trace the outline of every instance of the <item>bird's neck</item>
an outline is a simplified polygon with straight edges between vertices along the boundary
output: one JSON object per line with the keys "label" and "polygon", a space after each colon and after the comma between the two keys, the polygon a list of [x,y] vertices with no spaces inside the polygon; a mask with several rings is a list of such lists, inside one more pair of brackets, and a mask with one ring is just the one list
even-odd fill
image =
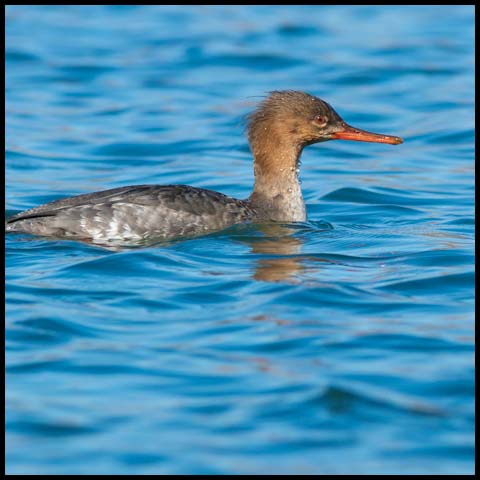
{"label": "bird's neck", "polygon": [[251,145],[254,158],[254,166],[255,182],[253,191],[250,197],[250,204],[267,220],[285,222],[295,222],[306,221],[306,211],[298,175],[299,171],[299,161],[302,150],[301,146],[289,145],[284,142],[270,138],[268,143]]}

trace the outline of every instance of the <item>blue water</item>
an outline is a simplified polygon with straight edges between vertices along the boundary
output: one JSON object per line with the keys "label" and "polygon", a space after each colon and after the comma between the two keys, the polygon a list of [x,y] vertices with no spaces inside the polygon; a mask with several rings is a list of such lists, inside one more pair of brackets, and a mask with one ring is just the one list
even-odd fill
{"label": "blue water", "polygon": [[290,88],[307,91],[327,100],[352,126],[404,137],[406,143],[396,146],[336,141],[306,148],[302,158],[302,181],[310,222],[276,227],[238,226],[204,237],[146,248],[115,251],[75,242],[11,234],[6,240],[6,473],[94,474],[199,473],[474,473],[474,11],[470,6],[381,7],[327,6],[96,6],[11,6],[6,9],[6,183],[7,215],[65,196],[132,184],[186,183],[243,198],[249,195],[254,177],[242,120],[266,91]]}

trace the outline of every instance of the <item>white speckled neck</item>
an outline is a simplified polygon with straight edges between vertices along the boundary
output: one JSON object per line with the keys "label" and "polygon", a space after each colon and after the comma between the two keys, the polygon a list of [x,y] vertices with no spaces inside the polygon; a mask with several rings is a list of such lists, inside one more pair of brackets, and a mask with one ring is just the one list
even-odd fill
{"label": "white speckled neck", "polygon": [[256,175],[254,190],[250,198],[251,205],[261,212],[262,216],[274,221],[293,222],[297,222],[306,221],[306,210],[301,188],[297,167],[290,167],[285,170],[280,168],[275,176],[269,175]]}

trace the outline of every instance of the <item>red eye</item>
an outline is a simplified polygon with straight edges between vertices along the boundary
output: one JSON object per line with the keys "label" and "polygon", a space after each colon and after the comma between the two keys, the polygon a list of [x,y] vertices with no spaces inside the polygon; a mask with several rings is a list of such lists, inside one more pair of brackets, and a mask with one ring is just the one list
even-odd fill
{"label": "red eye", "polygon": [[325,126],[328,122],[328,118],[325,116],[319,115],[314,118],[314,122],[317,126],[321,127]]}

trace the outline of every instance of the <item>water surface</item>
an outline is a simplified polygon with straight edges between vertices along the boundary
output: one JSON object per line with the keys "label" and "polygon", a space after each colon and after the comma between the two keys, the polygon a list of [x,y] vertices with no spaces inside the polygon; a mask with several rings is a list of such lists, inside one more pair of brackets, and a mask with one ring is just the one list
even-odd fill
{"label": "water surface", "polygon": [[11,6],[6,9],[6,183],[7,215],[64,196],[133,184],[185,183],[244,198],[250,193],[254,175],[242,120],[266,91],[284,89],[305,90],[327,100],[352,126],[405,137],[405,144],[395,146],[335,141],[307,148],[302,156],[302,181],[310,222],[276,227],[237,226],[205,237],[148,248],[114,251],[76,242],[11,235],[6,238],[6,473],[94,474],[363,473],[474,473],[474,58],[473,7],[206,6]]}

